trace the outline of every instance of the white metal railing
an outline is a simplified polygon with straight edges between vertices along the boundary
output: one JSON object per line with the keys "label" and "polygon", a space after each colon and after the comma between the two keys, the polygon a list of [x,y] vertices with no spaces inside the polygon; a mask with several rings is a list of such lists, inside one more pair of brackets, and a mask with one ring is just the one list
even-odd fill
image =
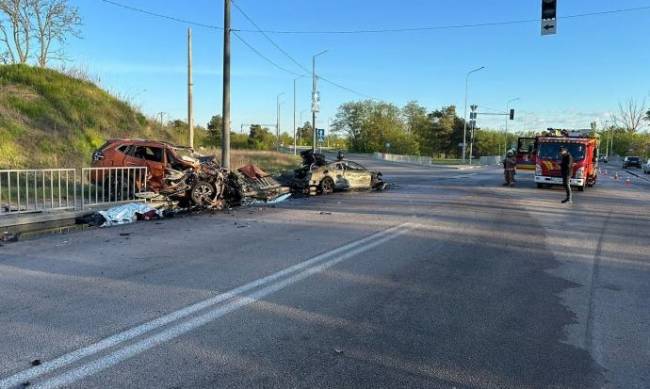
{"label": "white metal railing", "polygon": [[81,210],[93,207],[133,201],[146,201],[135,197],[136,192],[146,191],[148,183],[148,172],[146,167],[101,167],[99,168],[82,168],[79,175],[79,169],[16,169],[0,170],[0,216],[5,215],[68,210]]}
{"label": "white metal railing", "polygon": [[372,155],[374,159],[389,161],[398,162],[410,163],[422,165],[432,165],[432,158],[428,157],[409,155],[400,155],[396,154],[380,153],[376,152]]}
{"label": "white metal railing", "polygon": [[92,168],[83,168],[81,175],[82,196],[81,197],[81,209],[115,203],[119,203],[146,200],[136,198],[135,194],[139,192],[146,191],[147,186],[148,174],[146,167],[96,167]]}
{"label": "white metal railing", "polygon": [[0,170],[0,214],[9,214],[39,212],[50,210],[60,210],[75,209],[77,201],[77,175],[75,169],[15,169],[13,170]]}

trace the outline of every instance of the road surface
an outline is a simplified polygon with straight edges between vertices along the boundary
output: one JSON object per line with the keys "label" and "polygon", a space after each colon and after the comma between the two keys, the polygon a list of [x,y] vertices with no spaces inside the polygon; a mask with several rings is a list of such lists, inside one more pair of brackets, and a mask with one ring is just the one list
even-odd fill
{"label": "road surface", "polygon": [[141,388],[380,388],[466,388],[646,388],[650,386],[650,214],[650,183],[611,167],[596,187],[575,195],[574,205],[561,204],[562,189],[536,190],[530,174],[520,173],[516,188],[503,188],[499,169],[458,170],[374,162],[360,157],[361,162],[382,170],[395,187],[384,193],[349,193],[288,201],[275,208],[253,208],[54,236],[0,246],[0,387]]}

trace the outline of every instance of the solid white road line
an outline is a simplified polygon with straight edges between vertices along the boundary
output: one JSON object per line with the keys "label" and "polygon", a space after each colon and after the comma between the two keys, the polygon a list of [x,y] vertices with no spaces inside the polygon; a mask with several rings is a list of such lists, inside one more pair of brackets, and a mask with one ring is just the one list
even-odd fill
{"label": "solid white road line", "polygon": [[397,231],[393,234],[373,241],[363,246],[355,248],[327,261],[309,268],[299,273],[265,287],[246,296],[237,297],[233,301],[181,323],[175,325],[156,334],[132,344],[123,347],[103,357],[40,383],[35,383],[34,388],[53,389],[68,385],[86,377],[97,373],[165,342],[169,341],[234,311],[311,276],[321,272],[345,260],[376,247],[409,231],[409,227]]}
{"label": "solid white road line", "polygon": [[71,352],[32,368],[21,371],[0,381],[0,389],[10,388],[32,379],[69,365],[81,359],[95,354],[160,328],[166,325],[189,316],[200,311],[238,296],[251,290],[268,284],[281,278],[309,267],[334,256],[357,248],[375,240],[389,235],[407,226],[410,223],[404,223],[376,233],[362,239],[355,241],[282,270],[270,275],[248,283],[239,287],[212,297],[135,327],[111,336],[92,344]]}

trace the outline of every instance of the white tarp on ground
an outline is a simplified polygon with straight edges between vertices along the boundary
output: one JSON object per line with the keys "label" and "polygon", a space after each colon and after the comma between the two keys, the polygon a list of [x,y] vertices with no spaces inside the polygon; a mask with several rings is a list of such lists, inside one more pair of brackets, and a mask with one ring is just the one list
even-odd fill
{"label": "white tarp on ground", "polygon": [[137,214],[143,215],[154,210],[159,217],[162,217],[162,211],[152,207],[145,203],[130,203],[111,208],[105,211],[98,211],[99,214],[103,216],[106,221],[100,227],[108,227],[118,225],[134,223],[137,219]]}

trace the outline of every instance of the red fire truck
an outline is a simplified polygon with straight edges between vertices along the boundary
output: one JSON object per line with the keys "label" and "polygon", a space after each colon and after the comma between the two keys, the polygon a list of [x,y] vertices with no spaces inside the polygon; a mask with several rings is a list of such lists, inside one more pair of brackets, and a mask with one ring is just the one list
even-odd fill
{"label": "red fire truck", "polygon": [[562,185],[560,166],[561,159],[560,150],[562,146],[566,147],[574,160],[570,182],[572,186],[576,186],[581,191],[596,184],[598,169],[598,138],[591,136],[591,130],[562,130],[550,129],[537,139],[537,150],[535,172],[535,181],[539,189],[548,185]]}
{"label": "red fire truck", "polygon": [[519,137],[518,142],[516,153],[516,159],[518,169],[531,170],[535,169],[538,139],[538,137]]}

